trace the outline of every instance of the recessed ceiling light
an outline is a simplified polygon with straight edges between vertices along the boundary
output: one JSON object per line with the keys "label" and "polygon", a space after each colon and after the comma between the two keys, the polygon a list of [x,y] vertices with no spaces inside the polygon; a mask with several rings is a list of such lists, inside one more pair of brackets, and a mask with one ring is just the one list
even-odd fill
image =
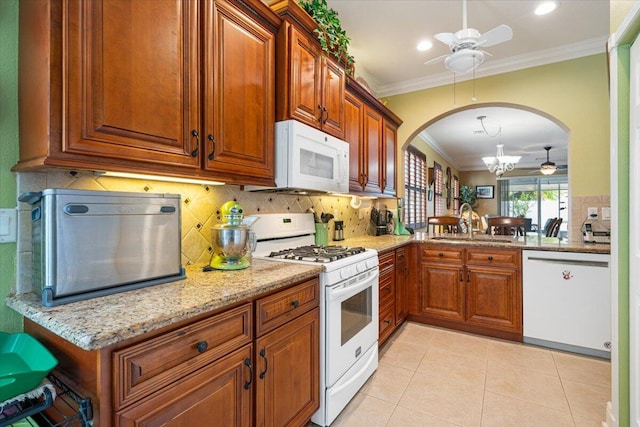
{"label": "recessed ceiling light", "polygon": [[429,40],[424,40],[420,42],[419,42],[417,46],[417,50],[422,51],[426,51],[432,48],[433,45],[431,41]]}
{"label": "recessed ceiling light", "polygon": [[552,12],[553,11],[557,8],[558,4],[556,1],[547,1],[540,3],[535,10],[534,14],[541,16],[541,15],[545,15]]}

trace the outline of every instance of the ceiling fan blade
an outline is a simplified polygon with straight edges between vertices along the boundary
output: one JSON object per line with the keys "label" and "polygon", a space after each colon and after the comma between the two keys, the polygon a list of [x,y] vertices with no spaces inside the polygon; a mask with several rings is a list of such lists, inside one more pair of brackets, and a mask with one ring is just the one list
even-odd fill
{"label": "ceiling fan blade", "polygon": [[435,39],[449,46],[457,46],[459,42],[459,41],[455,35],[456,34],[450,33],[438,33],[434,35]]}
{"label": "ceiling fan blade", "polygon": [[478,46],[488,47],[492,46],[511,40],[513,36],[513,31],[509,26],[505,25],[501,25],[488,31],[481,35],[478,39]]}
{"label": "ceiling fan blade", "polygon": [[439,62],[448,57],[450,55],[441,55],[441,56],[434,58],[431,59],[425,62],[424,61],[424,65],[433,64],[431,63]]}

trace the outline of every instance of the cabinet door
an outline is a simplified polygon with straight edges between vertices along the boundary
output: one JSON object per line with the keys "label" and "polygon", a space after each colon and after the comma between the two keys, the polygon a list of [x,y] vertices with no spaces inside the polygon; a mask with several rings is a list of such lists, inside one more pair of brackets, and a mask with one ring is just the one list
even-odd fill
{"label": "cabinet door", "polygon": [[107,0],[95,0],[88,2],[68,2],[68,22],[65,45],[68,49],[66,59],[66,132],[61,149],[71,163],[75,160],[73,154],[91,155],[91,160],[84,167],[130,160],[141,162],[199,168],[198,141],[190,134],[200,128],[198,54],[199,22],[198,3],[178,0],[145,0],[130,2]]}
{"label": "cabinet door", "polygon": [[256,426],[306,425],[319,406],[319,309],[316,308],[276,329],[256,341]]}
{"label": "cabinet door", "polygon": [[289,116],[319,129],[322,117],[321,92],[322,84],[321,75],[322,59],[313,41],[311,41],[294,26],[290,25],[289,31],[290,71],[289,103],[290,107]]}
{"label": "cabinet door", "polygon": [[382,116],[374,110],[365,106],[364,123],[365,168],[365,191],[375,193],[381,193],[381,169],[380,165],[381,151],[381,144],[383,129]]}
{"label": "cabinet door", "polygon": [[211,175],[227,181],[242,183],[267,184],[274,183],[274,136],[275,36],[225,0],[209,0],[207,11],[207,21],[211,25],[205,29],[206,38],[205,49],[205,116],[203,149],[205,157],[205,167]]}
{"label": "cabinet door", "polygon": [[364,174],[362,137],[363,139],[363,116],[364,104],[357,97],[346,91],[345,98],[345,140],[349,145],[349,190],[358,192],[363,190],[363,174]]}
{"label": "cabinet door", "polygon": [[466,310],[466,323],[501,329],[511,330],[522,333],[522,294],[518,270],[504,269],[497,269],[478,267],[467,267]]}
{"label": "cabinet door", "polygon": [[397,145],[396,140],[397,127],[392,123],[385,120],[384,123],[383,148],[384,159],[383,164],[384,169],[382,174],[383,178],[382,192],[385,194],[395,196],[396,194],[396,170],[395,166],[396,158],[396,149]]}
{"label": "cabinet door", "polygon": [[463,267],[454,265],[421,263],[421,268],[420,313],[427,316],[463,322],[465,318],[464,313],[465,284],[463,280]]}
{"label": "cabinet door", "polygon": [[116,426],[135,426],[139,427],[164,425],[177,426],[196,426],[204,423],[208,426],[226,427],[231,426],[251,426],[251,408],[253,388],[252,383],[252,374],[249,364],[253,363],[251,345],[247,345],[214,363],[175,383],[161,392],[115,415]]}
{"label": "cabinet door", "polygon": [[345,74],[344,69],[335,62],[329,58],[325,57],[323,59],[322,74],[321,78],[322,82],[322,108],[323,112],[322,127],[324,131],[340,139],[344,139],[345,135]]}
{"label": "cabinet door", "polygon": [[409,265],[407,258],[409,251],[405,247],[396,249],[395,260],[395,275],[396,313],[396,328],[404,321],[408,314],[407,291],[409,271]]}

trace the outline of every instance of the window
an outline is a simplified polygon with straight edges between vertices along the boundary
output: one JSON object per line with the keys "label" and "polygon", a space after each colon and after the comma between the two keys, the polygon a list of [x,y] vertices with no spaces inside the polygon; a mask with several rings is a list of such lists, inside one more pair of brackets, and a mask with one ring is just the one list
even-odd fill
{"label": "window", "polygon": [[528,232],[538,233],[544,236],[546,232],[545,228],[550,219],[557,218],[563,219],[558,237],[566,238],[569,227],[568,202],[568,177],[564,175],[545,177],[526,177],[503,179],[498,180],[498,192],[499,214],[506,216],[518,216],[523,217],[527,220],[526,227]]}
{"label": "window", "polygon": [[426,227],[426,203],[427,197],[426,168],[426,155],[410,145],[405,152],[405,189],[404,212],[404,222],[407,227],[416,228],[422,228]]}
{"label": "window", "polygon": [[452,188],[453,194],[453,204],[454,214],[457,215],[459,214],[460,202],[460,186],[458,177],[454,175],[453,178],[453,184]]}
{"label": "window", "polygon": [[444,212],[443,184],[443,173],[442,166],[436,162],[434,162],[434,216],[442,216]]}

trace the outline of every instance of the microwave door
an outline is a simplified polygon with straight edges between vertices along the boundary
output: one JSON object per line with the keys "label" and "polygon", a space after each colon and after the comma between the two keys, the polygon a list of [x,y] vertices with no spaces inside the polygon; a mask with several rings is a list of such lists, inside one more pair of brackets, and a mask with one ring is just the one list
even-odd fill
{"label": "microwave door", "polygon": [[345,179],[348,174],[345,170],[345,162],[348,166],[348,152],[342,149],[343,143],[348,151],[348,145],[342,141],[334,138],[330,140],[326,134],[315,135],[298,134],[293,140],[291,163],[291,171],[295,174],[292,178],[298,187],[338,192],[349,190],[342,187],[342,183],[348,184]]}

